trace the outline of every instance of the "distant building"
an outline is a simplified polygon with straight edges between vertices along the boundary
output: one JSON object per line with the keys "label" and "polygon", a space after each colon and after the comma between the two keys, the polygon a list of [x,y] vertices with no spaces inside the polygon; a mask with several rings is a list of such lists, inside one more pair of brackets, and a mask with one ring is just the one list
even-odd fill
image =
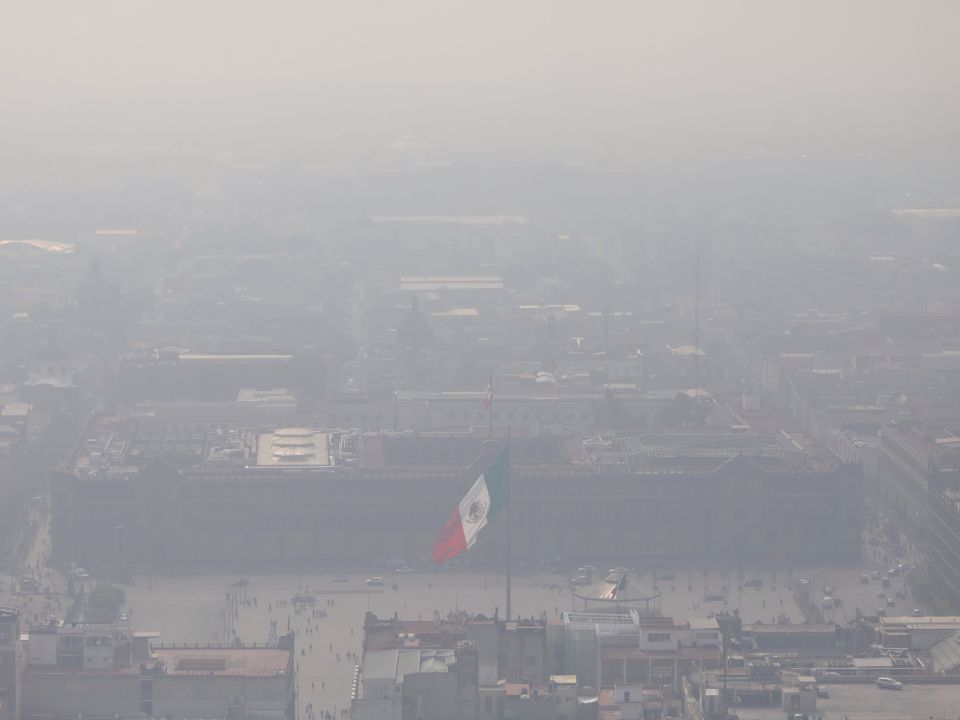
{"label": "distant building", "polygon": [[455,649],[402,649],[374,651],[365,654],[360,669],[355,695],[351,703],[351,718],[359,720],[476,720],[478,701],[476,651],[466,642],[461,641]]}
{"label": "distant building", "polygon": [[128,404],[149,400],[161,400],[170,401],[183,398],[213,401],[235,400],[243,389],[268,390],[284,388],[297,395],[320,396],[324,391],[326,360],[321,356],[309,353],[292,354],[218,354],[182,352],[173,348],[160,350],[153,354],[122,357],[117,364],[113,394],[115,401]]}
{"label": "distant building", "polygon": [[[233,426],[213,421],[168,423],[149,417],[102,418],[89,429],[70,472],[57,474],[52,481],[52,532],[54,561],[117,571],[305,568],[333,562],[350,563],[399,558],[414,564],[427,555],[444,521],[465,490],[470,465],[479,456],[486,433],[431,435],[368,434],[247,422]],[[515,558],[544,562],[554,557],[719,561],[802,561],[860,557],[861,491],[857,469],[838,465],[824,454],[777,435],[742,434],[637,436],[606,444],[554,436],[515,437],[512,443],[513,487]],[[467,557],[501,558],[503,535],[494,533]]]}
{"label": "distant building", "polygon": [[21,709],[21,671],[23,662],[20,635],[20,614],[18,608],[0,607],[0,720],[19,720]]}
{"label": "distant building", "polygon": [[557,675],[562,653],[562,632],[551,633],[552,626],[543,621],[529,620],[504,621],[480,616],[429,621],[383,620],[368,613],[364,626],[363,654],[355,675],[351,711],[353,720],[449,720],[455,718],[474,720],[573,720],[590,718],[581,714],[576,675]]}
{"label": "distant building", "polygon": [[609,612],[564,612],[564,670],[576,674],[582,684],[600,686],[634,684],[646,687],[670,687],[680,690],[682,678],[693,672],[718,668],[721,660],[721,637],[716,619],[705,618],[680,623],[668,617],[639,614],[637,610]]}
{"label": "distant building", "polygon": [[169,647],[150,645],[157,634],[133,632],[127,625],[79,624],[32,628],[29,632],[20,680],[20,713],[19,718],[135,716],[185,718],[243,717],[252,720],[292,720],[295,716],[294,646],[292,634],[279,639],[278,647]]}

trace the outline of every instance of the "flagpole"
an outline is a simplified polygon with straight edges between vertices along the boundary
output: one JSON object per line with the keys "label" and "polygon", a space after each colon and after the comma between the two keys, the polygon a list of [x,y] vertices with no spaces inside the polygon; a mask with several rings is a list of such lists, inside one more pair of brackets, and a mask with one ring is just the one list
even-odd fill
{"label": "flagpole", "polygon": [[494,377],[492,372],[489,377],[488,390],[488,438],[492,438],[493,428],[493,410],[494,396],[493,385]]}
{"label": "flagpole", "polygon": [[511,538],[512,514],[512,490],[511,486],[512,476],[512,470],[510,460],[510,429],[508,426],[506,440],[506,465],[507,469],[506,478],[507,497],[506,508],[507,517],[506,532],[506,618],[508,622],[512,619],[511,590],[512,552]]}

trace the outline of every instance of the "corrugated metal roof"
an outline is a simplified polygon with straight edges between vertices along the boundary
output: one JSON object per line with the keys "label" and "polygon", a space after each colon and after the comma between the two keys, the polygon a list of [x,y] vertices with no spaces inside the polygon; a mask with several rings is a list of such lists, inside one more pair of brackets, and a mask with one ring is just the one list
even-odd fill
{"label": "corrugated metal roof", "polygon": [[960,664],[960,631],[934,644],[929,650],[932,660],[932,668],[935,673],[949,673],[956,669]]}
{"label": "corrugated metal roof", "polygon": [[455,662],[455,652],[451,649],[424,650],[408,648],[367,652],[363,660],[361,675],[365,681],[393,679],[397,684],[401,684],[405,675],[412,673],[422,673],[447,672]]}
{"label": "corrugated metal roof", "polygon": [[403,679],[407,674],[419,672],[421,665],[421,650],[397,650],[397,657],[395,679],[397,683],[401,683]]}

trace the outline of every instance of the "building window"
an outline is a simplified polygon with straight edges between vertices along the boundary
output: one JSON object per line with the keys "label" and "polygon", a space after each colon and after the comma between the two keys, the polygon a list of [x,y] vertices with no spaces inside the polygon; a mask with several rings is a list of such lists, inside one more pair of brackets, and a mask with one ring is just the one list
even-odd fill
{"label": "building window", "polygon": [[669,642],[671,638],[670,633],[648,633],[648,642]]}
{"label": "building window", "polygon": [[629,704],[630,700],[630,691],[625,689],[624,694],[624,702]]}

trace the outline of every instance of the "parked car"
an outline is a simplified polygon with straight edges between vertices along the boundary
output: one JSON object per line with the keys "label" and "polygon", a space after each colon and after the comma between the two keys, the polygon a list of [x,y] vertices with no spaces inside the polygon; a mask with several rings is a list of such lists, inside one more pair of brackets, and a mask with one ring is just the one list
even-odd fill
{"label": "parked car", "polygon": [[889,677],[878,677],[876,680],[877,687],[882,689],[901,690],[903,686],[901,682]]}
{"label": "parked car", "polygon": [[920,608],[915,608],[911,611],[911,615],[914,617],[920,617],[924,614]]}
{"label": "parked car", "polygon": [[887,613],[885,608],[881,607],[877,609],[877,616],[880,617],[886,617]]}
{"label": "parked car", "polygon": [[744,581],[743,586],[748,587],[757,588],[762,587],[762,579],[758,577],[754,577]]}
{"label": "parked car", "polygon": [[399,574],[408,574],[416,572],[414,569],[408,566],[403,566],[396,569],[395,572]]}
{"label": "parked car", "polygon": [[881,578],[881,574],[879,570],[873,570],[871,574],[872,578],[875,579],[879,579]]}
{"label": "parked car", "polygon": [[333,581],[336,582],[340,583],[344,583],[349,581],[349,578],[345,575],[336,575],[338,576],[334,576]]}
{"label": "parked car", "polygon": [[859,579],[861,584],[869,584],[870,580],[869,576],[866,574],[861,574]]}
{"label": "parked car", "polygon": [[367,578],[365,582],[368,586],[384,586],[384,581],[382,577],[375,577]]}
{"label": "parked car", "polygon": [[886,598],[886,603],[887,607],[895,607],[896,603],[896,602],[895,598],[891,597]]}
{"label": "parked car", "polygon": [[825,686],[817,686],[817,694],[818,698],[829,698],[830,696],[829,688]]}

